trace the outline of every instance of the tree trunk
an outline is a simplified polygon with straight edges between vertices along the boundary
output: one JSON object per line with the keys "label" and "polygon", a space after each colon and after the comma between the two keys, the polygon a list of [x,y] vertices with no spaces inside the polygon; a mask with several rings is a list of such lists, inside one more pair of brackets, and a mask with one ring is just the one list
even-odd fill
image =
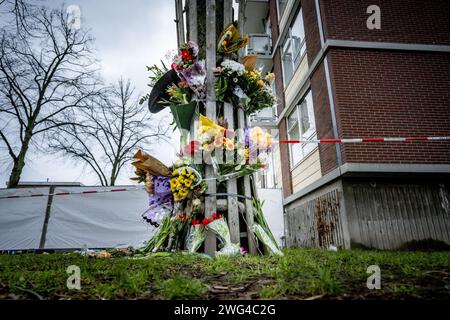
{"label": "tree trunk", "polygon": [[14,163],[9,179],[8,184],[8,188],[13,188],[17,187],[20,180],[21,174],[23,169],[25,165],[25,158],[29,145],[29,143],[31,139],[31,134],[27,133],[26,132],[18,157],[12,162]]}
{"label": "tree trunk", "polygon": [[110,179],[110,186],[114,186],[116,181],[116,176],[113,172]]}

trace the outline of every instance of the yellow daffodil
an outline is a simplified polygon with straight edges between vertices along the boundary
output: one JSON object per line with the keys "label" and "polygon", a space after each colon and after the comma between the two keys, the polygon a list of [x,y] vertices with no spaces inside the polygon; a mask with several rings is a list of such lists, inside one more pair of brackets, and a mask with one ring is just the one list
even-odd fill
{"label": "yellow daffodil", "polygon": [[182,189],[178,192],[178,196],[181,200],[185,198],[186,198],[189,192],[187,189]]}
{"label": "yellow daffodil", "polygon": [[258,86],[263,87],[264,85],[264,81],[260,79],[260,80],[257,81]]}
{"label": "yellow daffodil", "polygon": [[177,179],[171,179],[170,182],[171,189],[174,190],[178,187],[179,183]]}
{"label": "yellow daffodil", "polygon": [[191,183],[194,182],[190,179],[186,180],[185,179],[184,186],[188,188],[193,184]]}

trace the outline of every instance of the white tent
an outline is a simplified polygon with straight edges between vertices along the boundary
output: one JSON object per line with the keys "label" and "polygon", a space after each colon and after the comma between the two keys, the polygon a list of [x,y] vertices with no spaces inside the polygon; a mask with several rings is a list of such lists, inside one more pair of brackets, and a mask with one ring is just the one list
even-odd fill
{"label": "white tent", "polygon": [[[141,215],[148,205],[147,195],[144,190],[129,190],[121,192],[107,192],[121,187],[56,187],[52,193],[81,193],[73,194],[48,196],[51,187],[7,189],[0,189],[0,234],[0,250],[60,249],[97,248],[104,248],[138,246],[151,237],[154,228],[142,220]],[[37,194],[45,194],[45,196],[40,196],[13,198],[3,198],[9,196],[39,195]],[[96,191],[101,193],[90,193],[80,194],[84,191]]]}

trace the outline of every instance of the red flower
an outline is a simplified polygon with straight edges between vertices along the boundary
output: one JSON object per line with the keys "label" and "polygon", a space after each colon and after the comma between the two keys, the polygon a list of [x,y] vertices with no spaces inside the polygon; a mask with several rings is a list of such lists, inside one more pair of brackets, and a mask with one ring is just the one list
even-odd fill
{"label": "red flower", "polygon": [[204,218],[202,221],[203,224],[206,225],[212,222],[213,220],[212,219]]}
{"label": "red flower", "polygon": [[188,50],[181,50],[180,53],[181,57],[183,61],[188,61],[193,59],[191,54],[190,54]]}
{"label": "red flower", "polygon": [[190,142],[190,144],[185,146],[183,151],[185,154],[189,154],[192,155],[197,152],[199,151],[199,142],[194,140]]}
{"label": "red flower", "polygon": [[176,63],[172,63],[171,66],[172,69],[176,70],[178,66]]}
{"label": "red flower", "polygon": [[200,223],[200,221],[198,220],[192,220],[191,224],[195,226],[195,225],[199,225]]}
{"label": "red flower", "polygon": [[212,215],[213,220],[217,219],[217,215],[218,214],[214,213]]}

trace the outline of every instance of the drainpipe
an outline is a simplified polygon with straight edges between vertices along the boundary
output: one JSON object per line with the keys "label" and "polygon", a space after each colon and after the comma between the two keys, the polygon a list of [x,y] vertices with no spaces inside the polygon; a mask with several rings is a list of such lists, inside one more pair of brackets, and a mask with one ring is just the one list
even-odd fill
{"label": "drainpipe", "polygon": [[[327,89],[329,100],[331,116],[333,133],[334,139],[339,139],[339,136],[337,128],[337,124],[335,108],[334,99],[330,74],[329,69],[329,64],[327,56],[327,53],[325,53],[323,62],[324,62],[325,75],[326,79]],[[323,21],[321,16],[320,5],[319,0],[315,0],[315,7],[316,11],[319,30],[321,45],[323,49],[325,41],[323,27]],[[337,143],[335,144],[337,160],[338,167],[342,166],[342,159],[341,148],[340,144]]]}

